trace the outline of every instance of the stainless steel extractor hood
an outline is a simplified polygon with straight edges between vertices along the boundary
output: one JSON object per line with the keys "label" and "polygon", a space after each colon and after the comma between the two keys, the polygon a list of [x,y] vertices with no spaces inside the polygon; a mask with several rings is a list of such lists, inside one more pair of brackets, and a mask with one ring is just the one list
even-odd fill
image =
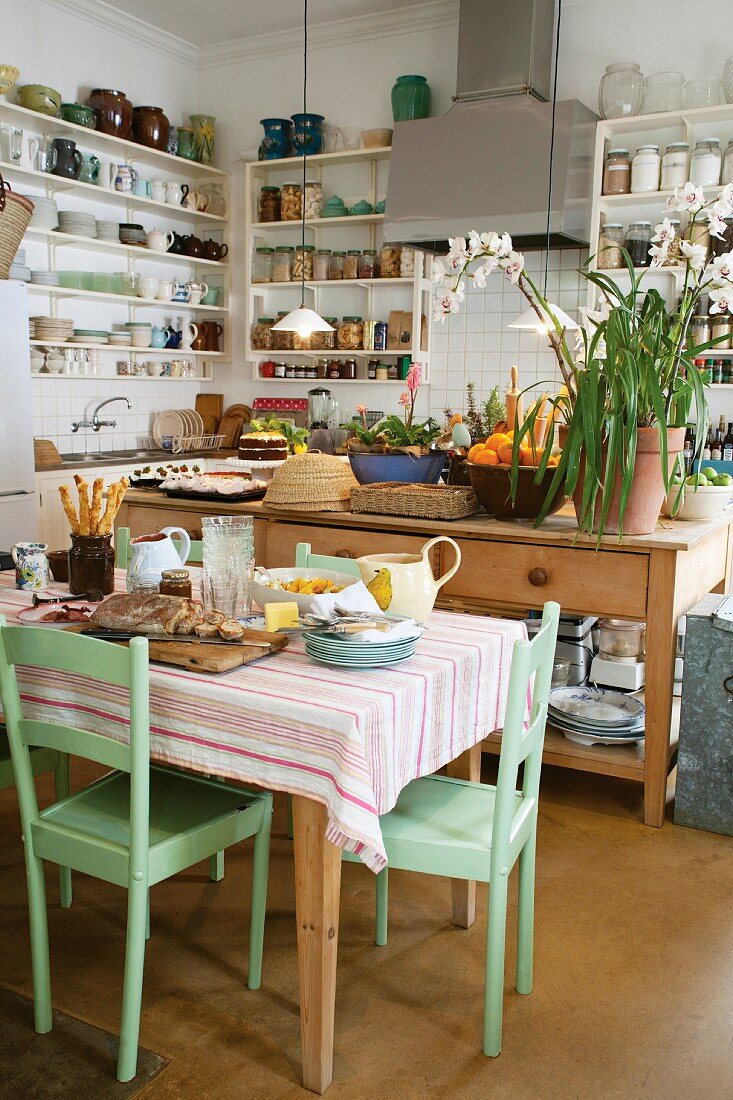
{"label": "stainless steel extractor hood", "polygon": [[[454,106],[442,117],[399,123],[395,127],[386,202],[384,240],[444,251],[449,237],[466,236],[469,230],[509,232],[520,249],[544,247],[546,240],[550,152],[552,129],[552,105],[547,100],[551,79],[555,0],[460,0],[458,81]],[[577,247],[589,242],[592,176],[596,115],[577,100],[556,103],[550,231],[551,247]]]}

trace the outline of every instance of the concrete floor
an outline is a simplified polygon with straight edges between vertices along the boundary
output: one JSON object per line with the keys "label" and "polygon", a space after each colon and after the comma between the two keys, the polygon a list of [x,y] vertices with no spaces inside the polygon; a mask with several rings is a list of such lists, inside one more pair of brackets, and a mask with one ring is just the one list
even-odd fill
{"label": "concrete floor", "polygon": [[[390,943],[385,949],[372,946],[372,874],[358,865],[344,864],[332,1100],[439,1097],[521,1100],[733,1098],[733,842],[728,838],[666,824],[660,831],[641,826],[638,786],[550,768],[544,774],[539,833],[535,992],[520,998],[511,986],[516,930],[509,926],[503,1054],[491,1061],[480,1053],[486,899],[482,890],[475,928],[465,932],[450,926],[450,887],[443,879],[393,872],[390,887]],[[170,1066],[138,1094],[145,1100],[199,1098],[273,1100],[311,1095],[299,1086],[299,1027],[291,844],[284,835],[284,804],[278,798],[273,841],[263,987],[250,993],[243,982],[249,903],[249,848],[228,855],[226,878],[210,885],[204,865],[154,889],[141,1030],[141,1043],[170,1059]],[[73,909],[60,911],[56,873],[48,874],[54,1006],[116,1033],[119,1020],[125,925],[125,895],[109,885],[75,874]],[[0,984],[30,994],[27,914],[15,795],[0,793],[0,966]],[[89,776],[77,766],[75,781]]]}

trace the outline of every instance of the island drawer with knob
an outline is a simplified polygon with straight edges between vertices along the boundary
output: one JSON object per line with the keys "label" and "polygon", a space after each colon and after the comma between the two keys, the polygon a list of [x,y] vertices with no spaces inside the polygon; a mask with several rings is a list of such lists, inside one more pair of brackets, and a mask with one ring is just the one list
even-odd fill
{"label": "island drawer with knob", "polygon": [[[601,606],[607,615],[644,619],[647,611],[648,555],[629,552],[560,547],[542,544],[514,543],[507,541],[458,539],[462,554],[461,567],[441,592],[443,598],[458,597],[484,601],[490,605],[526,603],[527,608],[539,608],[548,600],[558,601],[564,612],[591,612]],[[452,550],[444,548],[443,569],[452,563]]]}

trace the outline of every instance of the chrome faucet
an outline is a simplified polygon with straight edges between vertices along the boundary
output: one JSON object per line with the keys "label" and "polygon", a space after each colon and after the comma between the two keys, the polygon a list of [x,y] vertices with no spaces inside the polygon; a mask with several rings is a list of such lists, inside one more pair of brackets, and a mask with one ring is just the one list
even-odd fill
{"label": "chrome faucet", "polygon": [[91,420],[76,421],[72,423],[71,428],[72,433],[76,433],[80,428],[91,428],[96,434],[103,427],[115,428],[116,424],[116,420],[100,420],[98,415],[100,410],[105,406],[116,401],[123,401],[126,403],[128,410],[133,409],[130,400],[124,396],[112,397],[101,402],[97,405],[92,414]]}

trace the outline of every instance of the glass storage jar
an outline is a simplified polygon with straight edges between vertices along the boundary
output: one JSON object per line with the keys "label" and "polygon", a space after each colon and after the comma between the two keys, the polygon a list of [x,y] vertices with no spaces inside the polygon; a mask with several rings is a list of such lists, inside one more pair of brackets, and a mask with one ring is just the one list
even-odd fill
{"label": "glass storage jar", "polygon": [[281,194],[281,220],[286,221],[296,221],[301,219],[302,215],[302,191],[300,183],[289,182],[283,184]]}
{"label": "glass storage jar", "polygon": [[111,594],[114,589],[114,576],[115,552],[111,545],[111,535],[89,536],[71,534],[71,547],[68,553],[68,580],[69,590],[72,595],[78,595],[96,589],[104,595]]}
{"label": "glass storage jar", "polygon": [[328,276],[329,280],[343,279],[343,274],[344,252],[340,251],[334,250],[331,255],[329,262]]}
{"label": "glass storage jar", "polygon": [[337,348],[345,350],[352,350],[361,349],[363,345],[363,321],[362,316],[348,315],[343,317],[342,322],[337,331],[336,338]]}
{"label": "glass storage jar", "polygon": [[606,67],[604,75],[601,79],[599,89],[599,113],[603,119],[607,119],[638,115],[642,105],[644,90],[644,78],[637,63],[616,63]]}
{"label": "glass storage jar", "polygon": [[324,281],[329,279],[329,265],[332,254],[331,250],[327,249],[318,249],[313,256],[313,279],[316,281]]}
{"label": "glass storage jar", "polygon": [[338,322],[336,317],[324,317],[323,319],[332,327],[332,331],[328,332],[314,332],[311,337],[311,346],[312,350],[333,350],[336,346],[336,330]]}
{"label": "glass storage jar", "polygon": [[701,314],[696,314],[692,316],[688,325],[686,342],[687,350],[689,351],[709,341],[711,337],[711,326],[710,319],[707,315]]}
{"label": "glass storage jar", "polygon": [[304,279],[308,281],[313,280],[313,258],[316,246],[309,244],[295,246],[292,274],[293,280],[299,280]]}
{"label": "glass storage jar", "polygon": [[674,71],[666,71],[652,74],[645,81],[645,87],[641,113],[647,114],[681,110],[683,99],[684,74]]}
{"label": "glass storage jar", "polygon": [[661,160],[658,146],[651,144],[639,146],[632,161],[631,172],[631,194],[651,192],[659,190]]}
{"label": "glass storage jar", "polygon": [[339,378],[343,380],[355,380],[356,376],[356,360],[353,358],[347,358],[340,364],[339,371]]}
{"label": "glass storage jar", "polygon": [[312,334],[302,335],[296,332],[291,333],[292,343],[292,349],[295,351],[308,351],[312,350]]}
{"label": "glass storage jar", "polygon": [[600,635],[599,649],[603,657],[611,660],[630,659],[641,661],[644,655],[645,635],[646,626],[644,622],[637,622],[608,618],[604,618],[599,621]]}
{"label": "glass storage jar", "polygon": [[649,249],[651,244],[652,231],[650,221],[638,221],[630,224],[626,237],[626,247],[632,263],[635,268],[649,267],[650,263]]}
{"label": "glass storage jar", "polygon": [[733,140],[726,147],[722,160],[721,178],[720,182],[724,185],[733,181]]}
{"label": "glass storage jar", "polygon": [[678,265],[682,263],[683,259],[681,251],[681,242],[682,238],[681,231],[681,222],[677,219],[670,219],[670,223],[675,232],[675,234],[669,244],[667,256],[663,266],[669,267]]}
{"label": "glass storage jar", "polygon": [[268,283],[272,281],[273,275],[273,262],[275,251],[272,247],[257,247],[253,256],[252,283]]}
{"label": "glass storage jar", "polygon": [[400,277],[400,258],[401,250],[399,245],[389,244],[383,244],[380,250],[379,264],[381,278],[396,278]]}
{"label": "glass storage jar", "polygon": [[358,258],[358,278],[372,279],[379,277],[379,264],[376,250],[365,249]]}
{"label": "glass storage jar", "polygon": [[697,186],[714,186],[720,182],[722,162],[722,156],[719,138],[708,138],[697,142],[693,151],[690,162],[690,181]]}
{"label": "glass storage jar", "polygon": [[[284,351],[293,350],[293,331],[282,331],[273,328],[272,335],[272,346],[273,350]],[[280,323],[287,314],[287,311],[279,311],[277,315],[276,323]]]}
{"label": "glass storage jar", "polygon": [[622,249],[624,245],[624,229],[620,223],[607,223],[601,227],[598,244],[598,252],[597,265],[599,269],[618,269],[624,266],[623,262]]}
{"label": "glass storage jar", "polygon": [[275,251],[272,263],[272,282],[287,282],[292,281],[294,246],[278,246]]}
{"label": "glass storage jar", "polygon": [[271,350],[273,346],[273,338],[272,327],[275,323],[275,319],[271,317],[258,317],[256,321],[251,325],[251,346],[253,350]]}
{"label": "glass storage jar", "polygon": [[343,279],[358,279],[358,266],[360,250],[349,250],[345,255],[343,261]]}
{"label": "glass storage jar", "polygon": [[324,199],[322,185],[316,181],[306,181],[304,202],[306,219],[312,219],[321,218],[324,205]]}
{"label": "glass storage jar", "polygon": [[280,187],[266,185],[261,188],[258,200],[258,221],[264,223],[276,222],[281,220],[281,196]]}
{"label": "glass storage jar", "polygon": [[415,250],[409,247],[402,247],[400,257],[400,277],[405,278],[413,278],[415,270]]}
{"label": "glass storage jar", "polygon": [[602,191],[603,195],[628,194],[631,186],[631,158],[627,149],[619,148],[609,149],[605,159],[602,184]]}
{"label": "glass storage jar", "polygon": [[679,186],[684,186],[688,179],[689,153],[689,144],[685,142],[676,142],[667,146],[661,164],[661,172],[660,189],[664,191],[671,190]]}

